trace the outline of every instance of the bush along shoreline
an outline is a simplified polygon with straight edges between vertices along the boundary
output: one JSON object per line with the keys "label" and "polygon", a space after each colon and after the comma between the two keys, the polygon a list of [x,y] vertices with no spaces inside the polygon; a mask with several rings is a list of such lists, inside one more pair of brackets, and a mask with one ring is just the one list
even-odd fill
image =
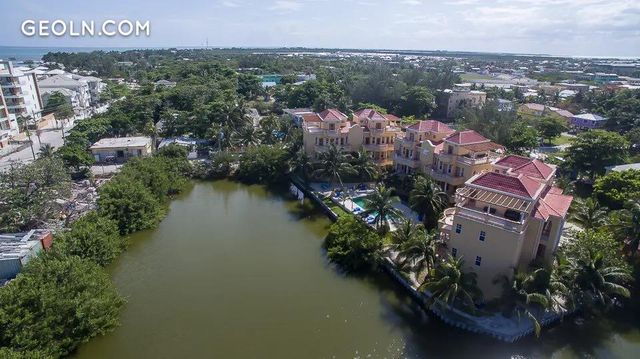
{"label": "bush along shoreline", "polygon": [[82,344],[94,337],[108,333],[119,325],[119,313],[126,301],[117,291],[104,267],[113,262],[126,248],[128,234],[155,227],[166,214],[170,199],[185,188],[191,175],[191,166],[183,149],[171,146],[157,152],[154,157],[131,160],[110,181],[99,189],[98,210],[89,213],[72,224],[67,230],[56,235],[52,249],[30,261],[16,278],[0,289],[0,358],[54,358],[66,356],[72,353]]}

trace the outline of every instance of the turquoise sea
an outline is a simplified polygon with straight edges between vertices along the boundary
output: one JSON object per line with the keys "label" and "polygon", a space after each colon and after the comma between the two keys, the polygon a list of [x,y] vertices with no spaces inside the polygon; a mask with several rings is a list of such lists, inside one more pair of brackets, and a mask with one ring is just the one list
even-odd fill
{"label": "turquoise sea", "polygon": [[26,61],[28,60],[37,61],[41,60],[42,56],[49,52],[89,52],[101,50],[104,51],[124,51],[138,48],[124,48],[120,47],[116,48],[88,47],[27,47],[5,46],[0,46],[0,59],[7,60]]}

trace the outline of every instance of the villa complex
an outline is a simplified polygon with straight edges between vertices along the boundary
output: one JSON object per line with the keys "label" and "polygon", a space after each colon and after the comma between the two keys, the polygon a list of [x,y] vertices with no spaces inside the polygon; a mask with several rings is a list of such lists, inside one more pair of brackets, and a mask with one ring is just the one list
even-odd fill
{"label": "villa complex", "polygon": [[558,246],[563,226],[573,197],[562,194],[562,190],[553,186],[556,169],[536,159],[510,155],[491,163],[491,170],[477,174],[467,181],[464,187],[457,190],[455,207],[446,210],[440,222],[441,237],[445,242],[451,256],[463,256],[468,269],[477,273],[479,286],[487,299],[498,298],[502,290],[499,284],[495,284],[495,279],[502,275],[510,277],[518,270],[525,270],[533,262],[550,263]]}
{"label": "villa complex", "polygon": [[502,289],[493,282],[500,275],[510,276],[518,269],[523,270],[534,261],[550,262],[557,248],[572,197],[563,195],[561,189],[552,187],[556,169],[540,160],[511,155],[503,156],[504,148],[472,130],[456,131],[441,122],[431,120],[419,122],[406,128],[405,136],[395,142],[394,168],[397,173],[404,174],[423,173],[437,182],[455,204],[453,208],[447,209],[440,221],[441,235],[451,256],[464,256],[468,269],[478,273],[479,284],[487,300],[499,296]]}
{"label": "villa complex", "polygon": [[394,143],[396,138],[402,131],[397,124],[398,118],[392,115],[380,113],[371,109],[364,109],[357,112],[350,118],[338,110],[334,109],[329,109],[319,113],[311,113],[302,115],[303,140],[305,152],[309,155],[312,160],[318,160],[320,154],[328,149],[330,145],[335,145],[347,152],[355,152],[363,148],[367,151],[377,165],[384,167],[393,165]]}
{"label": "villa complex", "polygon": [[407,128],[404,138],[396,142],[394,160],[394,167],[397,173],[405,174],[422,173],[428,175],[441,185],[453,201],[456,190],[472,177],[477,174],[490,169],[492,162],[499,158],[504,149],[476,132],[471,130],[455,131],[448,126],[438,121],[428,120],[430,121],[421,121]]}

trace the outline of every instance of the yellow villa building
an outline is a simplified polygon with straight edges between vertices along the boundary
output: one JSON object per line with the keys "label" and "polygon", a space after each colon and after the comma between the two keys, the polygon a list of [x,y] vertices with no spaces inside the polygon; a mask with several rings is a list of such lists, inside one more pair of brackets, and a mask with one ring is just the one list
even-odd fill
{"label": "yellow villa building", "polygon": [[401,134],[401,130],[397,123],[398,119],[395,115],[383,114],[371,109],[364,109],[355,113],[350,117],[335,109],[329,109],[319,113],[306,114],[302,116],[303,142],[305,151],[314,161],[319,159],[319,154],[326,150],[333,144],[347,152],[356,152],[363,147],[380,167],[387,167],[393,165],[394,144],[397,136]]}
{"label": "yellow villa building", "polygon": [[490,300],[501,295],[502,291],[500,284],[495,283],[495,279],[501,276],[512,277],[517,270],[526,270],[532,262],[550,263],[557,249],[569,208],[573,198],[562,194],[562,190],[553,186],[556,169],[538,160],[511,155],[502,158],[491,164],[490,170],[475,175],[456,191],[454,207],[446,210],[439,223],[441,238],[445,241],[447,250],[453,257],[464,257],[466,269],[478,274],[478,283],[485,296],[485,300]]}

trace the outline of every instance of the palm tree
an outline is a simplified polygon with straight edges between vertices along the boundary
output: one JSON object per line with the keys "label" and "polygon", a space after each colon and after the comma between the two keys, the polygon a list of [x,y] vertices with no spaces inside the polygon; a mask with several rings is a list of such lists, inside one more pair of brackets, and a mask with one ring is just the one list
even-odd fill
{"label": "palm tree", "polygon": [[20,131],[24,131],[27,136],[30,146],[32,154],[34,161],[36,160],[36,155],[33,146],[33,142],[31,138],[31,134],[29,128],[29,123],[32,119],[33,118],[29,115],[25,115],[27,116],[21,114],[17,117],[18,127]]}
{"label": "palm tree", "polygon": [[481,298],[481,292],[477,285],[477,274],[473,272],[466,272],[463,270],[464,262],[462,258],[455,258],[450,256],[446,261],[436,266],[426,278],[420,289],[431,293],[431,305],[447,305],[464,309],[471,312],[475,311],[475,300]]}
{"label": "palm tree", "polygon": [[636,253],[640,244],[640,199],[634,199],[627,202],[624,209],[612,215],[610,227],[618,238],[629,243],[631,258],[635,258]]}
{"label": "palm tree", "polygon": [[616,296],[628,298],[631,292],[623,285],[631,281],[632,277],[627,270],[613,266],[606,266],[604,260],[603,254],[590,249],[588,257],[584,258],[578,260],[575,268],[576,272],[575,281],[576,293],[578,304],[589,308],[593,308],[598,305],[607,308],[612,305]]}
{"label": "palm tree", "polygon": [[415,181],[414,186],[409,195],[409,201],[410,207],[422,217],[426,228],[430,230],[436,228],[439,217],[448,204],[448,196],[433,180],[423,177],[417,177]]}
{"label": "palm tree", "polygon": [[328,150],[320,154],[320,168],[314,172],[314,175],[330,178],[330,185],[332,189],[334,184],[338,180],[341,188],[343,185],[342,176],[355,173],[355,169],[349,164],[345,155],[342,150],[333,144],[329,146]]}
{"label": "palm tree", "polygon": [[247,125],[240,128],[233,132],[233,142],[239,146],[244,148],[260,144],[259,136],[260,136],[259,132],[251,125]]}
{"label": "palm tree", "polygon": [[378,184],[372,194],[365,198],[365,209],[362,215],[370,215],[375,214],[374,224],[379,231],[385,228],[388,220],[395,221],[402,216],[401,212],[393,206],[400,201],[399,197],[393,195],[394,188],[387,188],[382,184]]}
{"label": "palm tree", "polygon": [[541,326],[534,313],[534,309],[545,309],[549,307],[551,302],[551,293],[549,289],[550,280],[550,276],[547,270],[541,268],[529,273],[518,273],[511,278],[507,276],[500,276],[493,283],[501,283],[503,288],[503,292],[501,300],[504,306],[505,315],[509,316],[515,313],[519,318],[523,315],[529,318],[534,327],[536,336],[540,336]]}
{"label": "palm tree", "polygon": [[418,232],[424,230],[423,224],[416,223],[408,219],[400,218],[398,228],[394,231],[392,236],[392,240],[394,244],[398,248],[404,244],[414,239]]}
{"label": "palm tree", "polygon": [[429,273],[435,266],[437,259],[438,242],[435,233],[431,232],[427,232],[423,230],[419,230],[413,238],[399,246],[400,251],[399,256],[403,258],[400,264],[401,269],[408,270],[415,273],[417,279],[423,272]]}
{"label": "palm tree", "polygon": [[585,200],[579,199],[573,202],[572,207],[571,215],[570,217],[572,221],[584,229],[594,229],[602,226],[606,224],[608,219],[606,208],[600,206],[597,200],[589,198]]}
{"label": "palm tree", "polygon": [[351,163],[358,173],[362,176],[363,180],[374,180],[378,177],[379,173],[379,168],[374,162],[372,158],[366,150],[362,146],[359,151],[355,153],[355,154]]}
{"label": "palm tree", "polygon": [[290,171],[297,174],[301,176],[304,181],[307,182],[309,175],[312,171],[313,165],[310,158],[303,149],[299,149],[296,153],[290,160]]}
{"label": "palm tree", "polygon": [[51,145],[47,143],[46,143],[40,147],[39,152],[39,157],[42,158],[49,158],[53,157],[54,153],[54,146]]}

